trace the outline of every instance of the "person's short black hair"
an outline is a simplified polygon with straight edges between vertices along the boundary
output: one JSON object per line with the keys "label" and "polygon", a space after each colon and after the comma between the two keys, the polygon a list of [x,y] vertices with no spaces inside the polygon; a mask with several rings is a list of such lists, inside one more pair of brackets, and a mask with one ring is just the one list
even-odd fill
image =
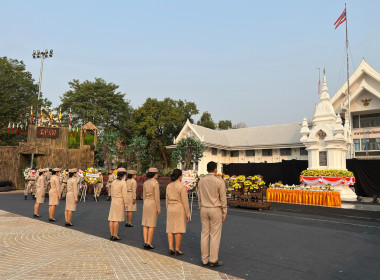
{"label": "person's short black hair", "polygon": [[43,173],[44,172],[39,172],[39,176],[41,176]]}
{"label": "person's short black hair", "polygon": [[60,172],[58,171],[54,171],[53,169],[52,174],[53,175],[55,175]]}
{"label": "person's short black hair", "polygon": [[132,179],[133,175],[134,174],[128,174],[127,177],[128,179]]}
{"label": "person's short black hair", "polygon": [[175,181],[182,175],[182,171],[179,169],[174,169],[170,176],[171,180],[171,181]]}
{"label": "person's short black hair", "polygon": [[69,172],[69,178],[73,177],[74,173],[75,172]]}
{"label": "person's short black hair", "polygon": [[51,168],[48,170],[51,172],[54,170]]}
{"label": "person's short black hair", "polygon": [[119,180],[123,179],[121,178],[127,173],[123,171],[121,172],[117,172],[117,179]]}
{"label": "person's short black hair", "polygon": [[212,161],[210,161],[207,165],[207,170],[209,173],[214,172],[217,168],[217,163]]}
{"label": "person's short black hair", "polygon": [[157,175],[157,172],[147,172],[146,176],[148,177],[146,178],[153,178],[156,173]]}

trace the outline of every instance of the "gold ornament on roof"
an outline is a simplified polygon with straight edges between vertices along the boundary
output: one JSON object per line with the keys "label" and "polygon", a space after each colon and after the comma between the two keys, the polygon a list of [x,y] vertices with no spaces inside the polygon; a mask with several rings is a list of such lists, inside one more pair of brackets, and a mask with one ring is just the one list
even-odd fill
{"label": "gold ornament on roof", "polygon": [[362,102],[364,106],[368,106],[372,100],[372,98],[368,99],[362,99],[361,102]]}

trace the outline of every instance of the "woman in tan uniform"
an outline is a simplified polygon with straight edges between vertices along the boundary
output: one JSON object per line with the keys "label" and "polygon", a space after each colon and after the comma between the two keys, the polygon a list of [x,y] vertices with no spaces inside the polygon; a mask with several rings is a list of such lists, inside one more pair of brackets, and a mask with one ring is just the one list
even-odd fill
{"label": "woman in tan uniform", "polygon": [[51,222],[55,222],[56,220],[54,219],[55,209],[58,204],[61,197],[60,195],[59,178],[57,175],[60,171],[60,169],[55,167],[52,171],[52,175],[50,179],[50,183],[51,187],[49,191],[49,221]]}
{"label": "woman in tan uniform", "polygon": [[[190,212],[187,192],[185,186],[181,183],[182,175],[182,171],[178,169],[174,169],[171,175],[171,179],[172,183],[169,184],[166,189],[166,197],[167,219],[166,231],[168,235],[169,251],[169,255],[184,255],[180,249],[182,238],[182,234],[186,232],[186,223],[190,221]],[[174,235],[175,236],[176,250],[173,245],[174,241]]]}
{"label": "woman in tan uniform", "polygon": [[77,175],[77,169],[70,169],[69,172],[69,178],[67,181],[66,205],[65,210],[65,222],[66,220],[65,226],[74,226],[71,222],[72,216],[72,212],[77,210],[76,209],[76,205],[78,202],[78,191],[76,175]]}
{"label": "woman in tan uniform", "polygon": [[144,249],[154,249],[154,246],[152,246],[152,241],[157,220],[157,216],[161,213],[160,204],[160,200],[159,185],[156,179],[158,176],[158,168],[149,168],[147,175],[148,179],[143,186],[143,201],[144,199],[142,218],[143,231],[144,243]]}
{"label": "woman in tan uniform", "polygon": [[109,220],[109,226],[111,235],[110,240],[114,241],[121,240],[118,236],[119,222],[124,221],[125,214],[125,210],[127,206],[127,185],[125,181],[126,174],[127,172],[125,168],[119,168],[117,174],[117,178],[112,182],[111,189],[111,202],[108,220]]}
{"label": "woman in tan uniform", "polygon": [[47,170],[45,169],[41,169],[39,172],[39,176],[36,183],[36,200],[34,208],[34,213],[33,217],[39,218],[40,217],[39,212],[40,204],[43,203],[44,203],[45,193],[45,181],[46,183],[45,177]]}
{"label": "woman in tan uniform", "polygon": [[135,226],[131,223],[133,212],[137,210],[136,203],[136,195],[137,183],[135,179],[136,177],[136,171],[132,170],[128,170],[128,177],[127,175],[128,180],[126,181],[127,187],[127,201],[126,218],[126,222],[125,226],[128,227],[133,227]]}

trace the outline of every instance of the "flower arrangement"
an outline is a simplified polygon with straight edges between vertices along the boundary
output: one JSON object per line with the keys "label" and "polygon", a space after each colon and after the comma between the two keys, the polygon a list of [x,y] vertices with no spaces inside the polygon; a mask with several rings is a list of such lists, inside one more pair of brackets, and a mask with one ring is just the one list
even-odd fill
{"label": "flower arrangement", "polygon": [[246,178],[244,175],[240,175],[236,177],[237,181],[240,182],[244,182]]}
{"label": "flower arrangement", "polygon": [[182,172],[182,182],[186,188],[187,192],[189,193],[194,191],[199,179],[197,172],[193,170],[187,170]]}
{"label": "flower arrangement", "polygon": [[27,168],[23,171],[23,175],[26,180],[27,175],[28,177],[29,172],[31,169],[32,168]]}
{"label": "flower arrangement", "polygon": [[99,180],[100,173],[94,168],[92,167],[88,168],[84,171],[84,179],[88,184],[92,185],[96,184]]}
{"label": "flower arrangement", "polygon": [[236,190],[234,191],[237,191],[241,189],[241,185],[239,183],[235,183],[232,187]]}
{"label": "flower arrangement", "polygon": [[310,170],[303,170],[301,173],[302,176],[313,176],[318,177],[318,176],[337,177],[354,177],[354,176],[353,172],[345,170],[338,170],[334,169],[324,170],[308,169]]}

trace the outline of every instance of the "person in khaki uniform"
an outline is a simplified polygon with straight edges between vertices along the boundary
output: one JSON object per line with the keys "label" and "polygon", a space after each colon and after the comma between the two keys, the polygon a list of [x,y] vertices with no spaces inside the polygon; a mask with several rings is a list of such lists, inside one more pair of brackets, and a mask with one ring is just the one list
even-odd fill
{"label": "person in khaki uniform", "polygon": [[59,204],[60,196],[60,192],[59,179],[57,175],[60,171],[60,169],[55,167],[52,171],[52,175],[50,179],[50,184],[51,186],[49,192],[49,221],[51,222],[55,222],[56,220],[54,219],[55,209],[58,204]]}
{"label": "person in khaki uniform", "polygon": [[124,221],[125,217],[125,210],[127,206],[127,185],[124,179],[125,179],[127,172],[125,168],[119,168],[117,174],[117,178],[113,181],[111,190],[111,198],[112,198],[108,217],[111,236],[110,239],[112,241],[117,241],[121,239],[118,236],[119,222]]}
{"label": "person in khaki uniform", "polygon": [[76,211],[76,205],[78,202],[78,191],[76,175],[77,175],[77,169],[70,169],[69,172],[67,184],[66,204],[65,207],[65,222],[66,220],[65,226],[74,226],[71,222],[72,216],[72,212]]}
{"label": "person in khaki uniform", "polygon": [[143,188],[143,201],[144,199],[143,207],[142,220],[144,243],[144,249],[154,249],[152,242],[156,225],[157,220],[157,216],[161,213],[160,202],[159,183],[155,180],[158,176],[158,168],[149,168],[147,174],[148,180],[144,183]]}
{"label": "person in khaki uniform", "polygon": [[38,218],[40,217],[39,212],[40,204],[43,203],[44,203],[45,194],[45,190],[46,180],[45,178],[47,170],[46,169],[43,169],[39,170],[39,176],[36,183],[36,201],[34,207],[34,213],[33,217]]}
{"label": "person in khaki uniform", "polygon": [[126,222],[125,227],[134,227],[134,226],[131,222],[133,214],[137,209],[136,204],[136,197],[137,183],[135,179],[136,177],[137,172],[133,170],[129,170],[127,176],[128,180],[126,181],[127,187],[127,199],[126,218]]}
{"label": "person in khaki uniform", "polygon": [[209,174],[201,179],[198,184],[198,204],[200,209],[201,215],[202,230],[201,235],[201,255],[203,266],[208,264],[212,267],[216,267],[222,265],[218,258],[221,237],[222,229],[222,223],[225,221],[227,213],[227,208],[226,189],[224,181],[216,176],[217,168],[217,164],[211,161],[207,165],[207,170]]}
{"label": "person in khaki uniform", "polygon": [[33,169],[31,169],[28,173],[27,178],[26,176],[27,186],[24,191],[25,199],[26,200],[29,193],[31,193],[33,198],[34,199],[35,199],[36,189],[35,185],[37,178],[38,180],[38,175],[36,171]]}
{"label": "person in khaki uniform", "polygon": [[94,188],[94,200],[97,201],[99,200],[100,194],[103,187],[103,177],[100,170],[99,172],[98,170],[99,174],[99,179]]}
{"label": "person in khaki uniform", "polygon": [[[182,250],[181,252],[180,247],[183,233],[186,233],[186,225],[190,220],[190,212],[187,192],[185,186],[181,183],[182,177],[182,171],[178,169],[174,169],[171,175],[171,179],[172,183],[168,184],[166,191],[166,198],[167,218],[166,231],[168,236],[169,250],[169,255],[183,255]],[[174,241],[174,235],[175,236],[176,250],[173,245]]]}
{"label": "person in khaki uniform", "polygon": [[114,169],[111,169],[111,171],[108,177],[107,184],[107,201],[109,201],[111,196],[111,187],[112,183],[116,178],[116,174],[114,173]]}

